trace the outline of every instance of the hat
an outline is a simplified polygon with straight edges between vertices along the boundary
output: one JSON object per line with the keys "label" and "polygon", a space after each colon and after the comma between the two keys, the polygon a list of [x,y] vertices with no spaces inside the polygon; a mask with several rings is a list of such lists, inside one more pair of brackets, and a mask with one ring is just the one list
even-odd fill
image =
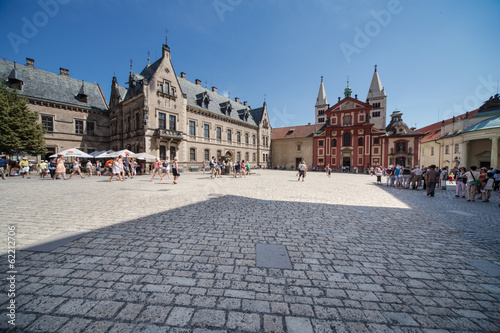
{"label": "hat", "polygon": [[27,160],[28,159],[25,155],[22,159],[24,160],[25,158]]}

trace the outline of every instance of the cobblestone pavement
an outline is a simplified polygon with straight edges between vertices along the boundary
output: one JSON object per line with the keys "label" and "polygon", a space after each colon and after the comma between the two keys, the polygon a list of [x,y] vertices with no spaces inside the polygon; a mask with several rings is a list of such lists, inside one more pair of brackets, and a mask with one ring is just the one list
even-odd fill
{"label": "cobblestone pavement", "polygon": [[[106,178],[92,177],[62,181],[17,178],[0,181],[2,249],[2,281],[0,330],[12,329],[8,322],[7,240],[8,226],[14,224],[18,248],[15,260],[15,330],[29,332],[328,332],[500,332],[500,256],[498,241],[500,237],[499,196],[495,194],[491,203],[471,203],[455,199],[452,185],[447,191],[437,190],[434,198],[426,197],[423,191],[400,190],[376,185],[375,178],[365,175],[333,174],[330,179],[321,173],[309,173],[304,182],[298,182],[294,172],[263,170],[242,180],[227,177],[212,180],[201,173],[184,173],[176,186],[170,181],[150,181],[146,175],[122,182],[108,183]],[[291,268],[257,267],[257,244],[277,244],[286,248]],[[50,250],[18,250],[68,232],[81,233],[79,238]]]}

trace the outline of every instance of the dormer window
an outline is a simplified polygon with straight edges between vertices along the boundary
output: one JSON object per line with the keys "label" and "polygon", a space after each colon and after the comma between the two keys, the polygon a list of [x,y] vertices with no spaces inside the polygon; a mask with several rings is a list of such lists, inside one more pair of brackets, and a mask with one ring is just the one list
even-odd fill
{"label": "dormer window", "polygon": [[15,62],[14,64],[14,68],[11,72],[8,78],[8,84],[9,88],[18,90],[22,90],[22,88],[23,82],[19,76],[16,66]]}
{"label": "dormer window", "polygon": [[228,101],[220,104],[220,109],[222,113],[227,115],[229,116],[232,110],[232,107],[230,102]]}
{"label": "dormer window", "polygon": [[88,96],[86,92],[85,85],[84,87],[84,82],[82,79],[82,85],[77,95],[76,94],[76,98],[79,102],[84,103],[88,103]]}
{"label": "dormer window", "polygon": [[202,93],[197,95],[196,96],[198,106],[203,107],[208,109],[210,99],[207,92],[206,91]]}

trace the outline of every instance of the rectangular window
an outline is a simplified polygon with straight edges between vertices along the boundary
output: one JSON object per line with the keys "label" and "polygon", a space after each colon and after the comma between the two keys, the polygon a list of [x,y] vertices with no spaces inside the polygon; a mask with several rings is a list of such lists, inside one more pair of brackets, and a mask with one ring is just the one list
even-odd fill
{"label": "rectangular window", "polygon": [[204,136],[205,138],[209,138],[210,136],[210,128],[209,124],[204,124]]}
{"label": "rectangular window", "polygon": [[166,114],[164,113],[159,113],[159,128],[162,129],[166,129]]}
{"label": "rectangular window", "polygon": [[239,132],[237,132],[237,136],[236,140],[237,138],[237,143],[241,143],[241,133]]}
{"label": "rectangular window", "polygon": [[42,127],[48,132],[53,132],[54,128],[54,117],[52,116],[48,116],[42,115],[41,118]]}
{"label": "rectangular window", "polygon": [[249,137],[248,133],[246,134],[245,135],[245,144],[248,144],[249,142]]}
{"label": "rectangular window", "polygon": [[232,132],[229,128],[227,131],[227,141],[231,142],[232,140]]}
{"label": "rectangular window", "polygon": [[450,152],[449,151],[449,147],[450,149],[449,145],[445,145],[445,154],[449,154]]}
{"label": "rectangular window", "polygon": [[196,135],[196,132],[195,121],[189,121],[189,135],[194,136]]}
{"label": "rectangular window", "polygon": [[373,144],[379,144],[379,138],[374,138],[374,140]]}
{"label": "rectangular window", "polygon": [[459,152],[459,144],[455,144],[454,151],[455,154],[458,154]]}
{"label": "rectangular window", "polygon": [[374,111],[373,110],[372,115],[373,118],[380,117],[380,113],[381,115],[380,111]]}
{"label": "rectangular window", "polygon": [[169,128],[170,130],[174,130],[175,132],[176,128],[176,116],[172,115],[170,115],[169,118]]}
{"label": "rectangular window", "polygon": [[204,152],[204,159],[205,161],[209,161],[210,159],[210,153],[208,149],[207,148]]}
{"label": "rectangular window", "polygon": [[431,147],[431,156],[435,155],[434,154],[434,147]]}
{"label": "rectangular window", "polygon": [[196,150],[193,148],[191,148],[190,151],[190,161],[196,161]]}
{"label": "rectangular window", "polygon": [[253,162],[256,162],[256,153],[253,153],[252,158],[253,158]]}
{"label": "rectangular window", "polygon": [[252,138],[253,144],[254,146],[256,143],[256,137],[254,134]]}
{"label": "rectangular window", "polygon": [[140,120],[140,114],[137,112],[135,115],[135,121],[136,129],[139,129],[141,127]]}
{"label": "rectangular window", "polygon": [[94,135],[95,133],[95,124],[96,123],[92,122],[87,121],[86,125],[86,129],[87,135]]}
{"label": "rectangular window", "polygon": [[75,133],[78,134],[83,134],[84,122],[81,120],[75,120]]}
{"label": "rectangular window", "polygon": [[318,142],[319,146],[323,146],[324,142],[323,140],[319,140]]}
{"label": "rectangular window", "polygon": [[222,129],[221,127],[217,127],[216,130],[216,136],[217,140],[222,140]]}

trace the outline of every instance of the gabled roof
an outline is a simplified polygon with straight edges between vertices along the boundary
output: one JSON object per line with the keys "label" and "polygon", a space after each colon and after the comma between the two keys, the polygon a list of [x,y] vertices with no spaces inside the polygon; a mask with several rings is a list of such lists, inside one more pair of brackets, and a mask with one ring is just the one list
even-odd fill
{"label": "gabled roof", "polygon": [[[16,71],[15,75],[17,79],[23,82],[22,90],[18,90],[19,95],[32,98],[86,108],[96,109],[106,111],[109,109],[106,101],[98,84],[84,82],[84,92],[87,97],[87,103],[81,102],[76,98],[82,88],[82,80],[78,80],[73,78],[18,64],[16,64]],[[7,79],[14,69],[14,63],[4,60],[0,60],[0,78]]]}
{"label": "gabled roof", "polygon": [[[441,132],[442,121],[440,121],[416,130],[418,132],[427,134],[421,139],[422,143],[436,140],[442,137]],[[478,113],[478,109],[468,112],[469,118],[474,116]],[[455,115],[455,120],[463,119],[466,117],[466,113],[456,116]],[[444,119],[445,125],[453,123],[453,117],[445,120]]]}
{"label": "gabled roof", "polygon": [[257,124],[259,124],[262,120],[262,119],[264,112],[264,106],[259,108],[254,109],[250,109],[249,111],[252,117],[253,117]]}
{"label": "gabled roof", "polygon": [[345,98],[341,100],[324,112],[331,112],[344,111],[349,109],[339,110],[334,110],[334,109],[343,104],[349,101],[360,105],[364,108],[372,108],[372,105],[365,103],[357,99],[350,97],[345,97]]}
{"label": "gabled roof", "polygon": [[[255,118],[262,117],[263,107],[261,112],[258,108],[253,112],[250,108],[239,103],[201,86],[191,82],[181,77],[177,77],[182,93],[186,95],[188,105],[194,107],[204,109],[215,114],[231,118],[232,119],[245,122],[251,125],[259,126],[258,125],[261,119],[257,119]],[[200,106],[197,102],[197,97],[201,94],[206,94],[209,99],[208,110],[204,106]],[[231,111],[230,114],[224,114],[221,110],[221,104],[227,105],[228,102],[231,107]],[[245,121],[245,117],[241,117],[245,110],[249,110],[249,116]]]}
{"label": "gabled roof", "polygon": [[302,138],[313,137],[315,130],[316,132],[317,125],[304,125],[300,126],[296,126],[277,128],[272,128],[272,140],[279,139]]}

